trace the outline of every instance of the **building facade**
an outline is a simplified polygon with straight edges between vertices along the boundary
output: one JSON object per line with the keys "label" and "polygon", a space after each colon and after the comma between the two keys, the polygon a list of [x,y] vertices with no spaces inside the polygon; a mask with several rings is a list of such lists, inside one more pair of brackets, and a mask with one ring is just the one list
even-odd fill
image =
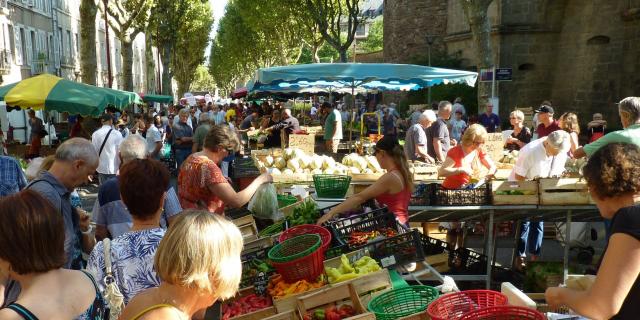
{"label": "building facade", "polygon": [[[513,81],[499,83],[497,90],[500,101],[500,111],[502,116],[516,107],[536,107],[544,100],[551,100],[559,113],[570,111],[578,112],[582,124],[590,121],[592,113],[601,112],[613,126],[620,126],[615,103],[627,96],[640,94],[640,0],[583,1],[579,0],[494,0],[488,11],[492,29],[492,46],[496,67],[513,68]],[[433,45],[452,53],[460,52],[465,67],[474,68],[477,64],[469,26],[459,0],[385,0],[385,46],[384,55],[387,62],[409,62],[415,55],[424,55],[427,49],[426,34],[435,35],[436,39]]]}

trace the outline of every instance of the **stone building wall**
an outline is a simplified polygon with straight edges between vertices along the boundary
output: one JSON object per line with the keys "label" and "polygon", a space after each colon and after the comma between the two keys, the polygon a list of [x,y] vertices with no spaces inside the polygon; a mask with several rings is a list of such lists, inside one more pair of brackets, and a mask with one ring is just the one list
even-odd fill
{"label": "stone building wall", "polygon": [[[578,111],[582,125],[590,120],[592,112],[602,112],[613,127],[619,125],[615,103],[627,96],[640,94],[640,13],[640,0],[619,0],[597,1],[571,0],[495,0],[488,10],[492,26],[492,42],[497,67],[513,67],[513,82],[500,82],[498,88],[501,116],[506,117],[507,112],[516,107],[538,106],[542,100],[552,100],[557,107],[558,116],[565,111]],[[437,44],[444,46],[449,53],[460,51],[467,67],[472,67],[476,65],[472,40],[459,0],[438,1],[432,0],[386,0],[385,5],[385,62],[407,62],[416,54],[427,49],[424,34],[435,33],[441,36],[442,42]]]}

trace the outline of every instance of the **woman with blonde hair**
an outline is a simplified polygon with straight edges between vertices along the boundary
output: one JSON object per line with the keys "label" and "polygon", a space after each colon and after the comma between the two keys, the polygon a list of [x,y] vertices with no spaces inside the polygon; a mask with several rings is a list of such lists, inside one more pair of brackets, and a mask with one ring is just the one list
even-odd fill
{"label": "woman with blonde hair", "polygon": [[510,122],[513,127],[513,131],[510,137],[506,140],[505,144],[505,148],[512,151],[515,150],[519,150],[532,140],[532,134],[530,129],[524,126],[524,113],[519,110],[515,110],[510,113]]}
{"label": "woman with blonde hair", "polygon": [[386,135],[382,139],[378,141],[375,147],[375,156],[381,168],[388,171],[374,183],[361,192],[350,197],[345,201],[332,209],[318,220],[317,224],[322,224],[337,215],[355,208],[369,200],[374,199],[381,205],[386,205],[389,210],[395,214],[397,220],[402,224],[408,226],[408,208],[409,202],[413,188],[413,176],[409,170],[407,159],[403,148],[395,137]]}
{"label": "woman with blonde hair", "polygon": [[472,177],[477,178],[484,178],[478,176],[480,169],[477,164],[479,163],[486,167],[489,171],[488,176],[493,176],[497,169],[495,165],[488,155],[480,148],[485,142],[488,134],[485,128],[479,124],[473,124],[465,131],[460,144],[450,149],[444,162],[438,170],[439,175],[445,177],[441,187],[448,189],[458,189],[470,183]]}
{"label": "woman with blonde hair", "polygon": [[174,224],[167,231],[156,252],[154,266],[161,282],[159,287],[146,290],[134,297],[121,314],[120,319],[124,320],[163,319],[190,319],[197,313],[212,305],[219,299],[226,299],[235,295],[239,287],[242,271],[242,267],[240,255],[243,247],[243,239],[239,230],[233,223],[218,215],[213,215],[206,211],[188,210],[179,216]]}
{"label": "woman with blonde hair", "polygon": [[571,156],[579,146],[579,142],[578,137],[580,133],[580,129],[577,115],[574,113],[568,112],[570,113],[564,113],[559,119],[559,125],[561,129],[569,133],[570,135],[571,147],[570,152]]}

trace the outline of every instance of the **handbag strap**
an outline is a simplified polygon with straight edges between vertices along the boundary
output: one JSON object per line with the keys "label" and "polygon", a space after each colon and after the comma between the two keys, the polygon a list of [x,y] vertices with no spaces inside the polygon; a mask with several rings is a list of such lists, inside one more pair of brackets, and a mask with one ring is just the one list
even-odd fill
{"label": "handbag strap", "polygon": [[111,128],[103,141],[101,146],[99,150],[99,158],[101,154],[110,135],[110,134],[113,130],[113,128]]}
{"label": "handbag strap", "polygon": [[105,276],[106,274],[105,281],[107,277],[112,277],[112,270],[110,250],[110,239],[106,237],[103,241],[103,247],[105,266]]}

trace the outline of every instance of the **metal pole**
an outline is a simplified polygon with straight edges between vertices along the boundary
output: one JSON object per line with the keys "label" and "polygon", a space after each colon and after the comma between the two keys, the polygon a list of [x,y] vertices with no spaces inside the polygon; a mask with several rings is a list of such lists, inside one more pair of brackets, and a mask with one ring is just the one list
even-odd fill
{"label": "metal pole", "polygon": [[571,236],[572,211],[573,210],[568,210],[566,216],[566,233],[564,239],[564,244],[563,267],[563,283],[566,283],[568,277],[569,261],[570,242]]}
{"label": "metal pole", "polygon": [[108,4],[108,0],[104,0],[104,8],[105,12],[104,13],[105,31],[105,35],[106,41],[105,39],[106,51],[106,57],[108,72],[108,87],[112,89],[112,71],[111,67],[110,46],[109,36],[108,15],[107,8]]}
{"label": "metal pole", "polygon": [[[428,64],[430,68],[431,66],[431,44],[428,44]],[[431,86],[429,86],[428,89],[428,100],[429,106],[431,103]],[[430,109],[430,106],[429,107]]]}
{"label": "metal pole", "polygon": [[354,42],[353,57],[353,61],[355,64],[356,60],[356,52],[357,42],[357,38],[354,37],[353,44]]}
{"label": "metal pole", "polygon": [[495,72],[496,70],[494,65],[492,68],[492,99],[495,97],[495,82],[496,76]]}

